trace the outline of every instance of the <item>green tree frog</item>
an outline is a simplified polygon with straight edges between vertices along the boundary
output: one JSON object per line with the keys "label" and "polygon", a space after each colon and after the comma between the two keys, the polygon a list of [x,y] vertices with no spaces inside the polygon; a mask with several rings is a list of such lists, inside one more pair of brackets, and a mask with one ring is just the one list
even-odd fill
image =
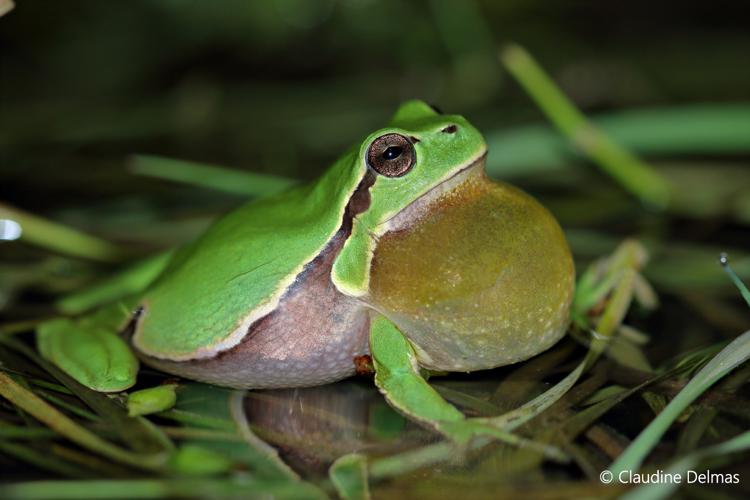
{"label": "green tree frog", "polygon": [[[426,404],[440,397],[418,376],[420,369],[470,372],[522,361],[552,346],[566,332],[574,285],[574,265],[562,231],[552,215],[530,196],[511,186],[490,180],[483,171],[488,148],[480,132],[461,116],[441,114],[420,100],[401,104],[388,126],[372,133],[338,159],[317,181],[270,197],[255,200],[221,218],[200,237],[176,252],[156,279],[130,303],[137,312],[129,317],[128,340],[142,362],[165,372],[213,384],[241,388],[272,388],[314,386],[353,376],[357,356],[372,354],[378,385],[395,407],[423,421],[454,419],[452,406]],[[109,357],[105,373],[80,374],[80,361],[95,355],[87,346],[63,344],[55,334],[72,326],[40,328],[40,351],[73,376],[101,390],[121,390],[134,382],[120,368],[119,351],[110,344],[96,352]]]}

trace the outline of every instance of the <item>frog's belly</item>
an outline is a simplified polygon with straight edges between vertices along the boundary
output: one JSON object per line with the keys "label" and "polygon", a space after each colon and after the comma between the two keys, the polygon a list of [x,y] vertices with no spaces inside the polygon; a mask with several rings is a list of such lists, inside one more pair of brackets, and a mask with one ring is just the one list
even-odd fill
{"label": "frog's belly", "polygon": [[208,359],[177,362],[142,356],[143,361],[154,368],[183,377],[219,385],[240,388],[288,388],[321,385],[348,377],[355,373],[354,357],[368,353],[369,313],[363,304],[340,293],[330,281],[331,264],[343,241],[343,235],[337,235],[327,250],[310,264],[283,297],[279,308],[254,323],[241,343]]}
{"label": "frog's belly", "polygon": [[369,319],[365,309],[338,306],[320,311],[319,305],[312,303],[301,315],[272,315],[261,320],[250,336],[239,345],[212,358],[182,362],[167,361],[148,357],[142,358],[147,364],[163,371],[184,377],[223,386],[242,388],[287,388],[320,385],[343,379],[355,373],[354,357],[368,353],[368,339]]}

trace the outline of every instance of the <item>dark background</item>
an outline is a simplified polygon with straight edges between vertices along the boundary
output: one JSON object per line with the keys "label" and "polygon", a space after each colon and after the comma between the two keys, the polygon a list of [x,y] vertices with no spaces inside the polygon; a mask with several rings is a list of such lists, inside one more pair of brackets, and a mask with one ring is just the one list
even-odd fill
{"label": "dark background", "polygon": [[542,120],[540,113],[498,64],[495,50],[505,41],[516,41],[533,53],[574,101],[588,113],[637,107],[748,100],[750,90],[750,4],[741,2],[453,1],[310,1],[306,0],[189,2],[176,0],[115,2],[38,0],[21,3],[0,22],[2,122],[0,198],[38,212],[155,191],[153,183],[127,175],[123,162],[129,154],[146,152],[312,178],[348,145],[384,121],[400,100],[417,97],[436,103],[446,111],[462,113],[486,131]]}

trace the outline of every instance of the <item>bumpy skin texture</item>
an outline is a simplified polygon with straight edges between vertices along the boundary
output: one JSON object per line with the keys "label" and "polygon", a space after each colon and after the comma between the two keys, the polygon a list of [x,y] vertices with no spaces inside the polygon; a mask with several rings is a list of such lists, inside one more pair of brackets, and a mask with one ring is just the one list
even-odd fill
{"label": "bumpy skin texture", "polygon": [[[315,183],[269,199],[251,203],[217,222],[204,236],[178,254],[142,300],[143,310],[132,342],[145,363],[171,373],[220,385],[247,388],[297,387],[323,384],[354,374],[354,357],[368,353],[368,332],[373,318],[382,313],[413,342],[419,363],[432,368],[467,371],[498,366],[523,359],[549,348],[565,331],[574,275],[570,254],[561,231],[551,215],[529,196],[507,185],[490,182],[483,174],[486,146],[480,133],[460,116],[439,115],[421,101],[404,103],[388,126],[372,134],[342,158]],[[402,177],[388,178],[371,172],[365,163],[368,147],[376,137],[397,132],[413,140],[417,161],[413,169]]]}

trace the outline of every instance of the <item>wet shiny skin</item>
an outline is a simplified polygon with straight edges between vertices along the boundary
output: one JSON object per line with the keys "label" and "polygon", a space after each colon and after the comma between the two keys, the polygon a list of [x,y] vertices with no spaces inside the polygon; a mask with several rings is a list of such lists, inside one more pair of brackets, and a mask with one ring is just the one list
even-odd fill
{"label": "wet shiny skin", "polygon": [[468,371],[504,365],[526,359],[547,349],[563,335],[568,323],[568,312],[574,287],[574,268],[569,249],[558,224],[545,208],[525,193],[508,185],[489,180],[481,168],[476,168],[463,183],[420,208],[421,215],[404,227],[381,236],[375,250],[368,301],[395,323],[416,346],[420,363],[429,368],[454,371]]}

